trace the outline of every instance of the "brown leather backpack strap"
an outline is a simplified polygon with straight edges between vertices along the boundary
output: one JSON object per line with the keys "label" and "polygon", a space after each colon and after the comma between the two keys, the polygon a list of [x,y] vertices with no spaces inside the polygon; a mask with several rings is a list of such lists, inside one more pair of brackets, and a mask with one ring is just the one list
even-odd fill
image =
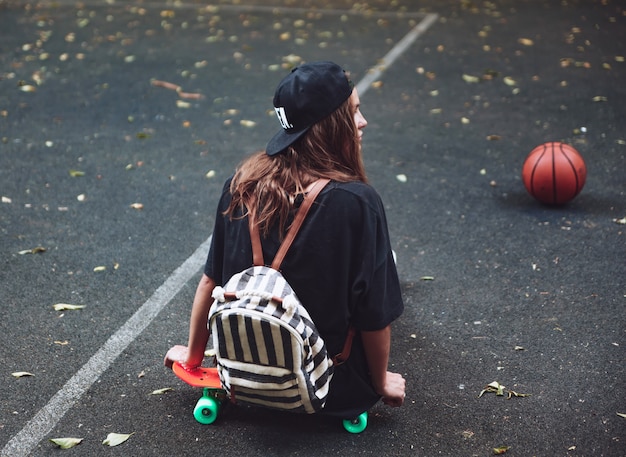
{"label": "brown leather backpack strap", "polygon": [[350,355],[353,340],[356,334],[356,330],[352,325],[349,328],[348,334],[344,343],[342,350],[342,352],[336,355],[332,358],[333,364],[336,366],[340,365],[347,361]]}
{"label": "brown leather backpack strap", "polygon": [[323,178],[316,181],[305,197],[298,211],[297,212],[293,222],[289,229],[287,234],[280,247],[271,265],[272,268],[276,270],[280,270],[280,266],[287,252],[295,238],[308,212],[316,198],[321,191],[330,181],[330,179]]}
{"label": "brown leather backpack strap", "polygon": [[250,212],[248,215],[249,229],[251,240],[253,256],[253,266],[264,266],[264,261],[260,236],[258,224],[255,223]]}

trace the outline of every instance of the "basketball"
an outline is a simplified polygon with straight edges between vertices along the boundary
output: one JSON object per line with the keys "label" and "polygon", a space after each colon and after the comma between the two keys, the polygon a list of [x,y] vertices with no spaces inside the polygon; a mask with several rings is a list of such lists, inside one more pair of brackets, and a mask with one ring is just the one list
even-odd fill
{"label": "basketball", "polygon": [[557,205],[566,203],[578,195],[584,186],[586,178],[586,165],[580,154],[570,145],[558,142],[548,142],[538,146],[532,150],[525,160],[522,170],[523,183],[529,194],[544,204]]}

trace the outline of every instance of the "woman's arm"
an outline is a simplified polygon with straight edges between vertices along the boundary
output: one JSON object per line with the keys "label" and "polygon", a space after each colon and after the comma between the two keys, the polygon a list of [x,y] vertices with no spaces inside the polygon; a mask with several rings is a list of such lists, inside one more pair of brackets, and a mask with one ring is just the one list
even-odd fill
{"label": "woman's arm", "polygon": [[215,282],[207,276],[203,275],[197,287],[193,303],[190,319],[188,345],[184,346],[178,345],[171,348],[165,356],[164,364],[170,368],[173,362],[177,361],[184,364],[189,368],[194,368],[201,365],[209,336],[209,332],[207,327],[209,311],[213,301],[212,297],[212,293],[215,286]]}
{"label": "woman's arm", "polygon": [[391,342],[391,328],[389,326],[377,331],[360,331],[373,385],[377,393],[382,396],[383,402],[391,406],[402,406],[405,396],[405,380],[400,374],[387,371]]}

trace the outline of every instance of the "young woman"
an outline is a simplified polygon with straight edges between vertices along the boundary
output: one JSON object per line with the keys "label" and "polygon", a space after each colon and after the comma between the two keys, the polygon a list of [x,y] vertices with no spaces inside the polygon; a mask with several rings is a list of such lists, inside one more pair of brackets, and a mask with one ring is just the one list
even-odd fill
{"label": "young woman", "polygon": [[261,234],[264,259],[271,262],[308,187],[320,178],[332,179],[316,200],[283,262],[281,271],[309,313],[325,343],[330,356],[340,353],[350,326],[357,330],[350,357],[344,364],[336,366],[324,412],[346,418],[354,417],[367,410],[380,400],[391,406],[402,406],[405,395],[405,381],[401,375],[387,371],[390,349],[390,325],[403,311],[400,286],[390,244],[387,223],[381,199],[374,189],[368,185],[361,154],[361,139],[367,122],[361,112],[358,93],[341,67],[331,62],[316,62],[296,67],[279,85],[274,96],[274,106],[282,128],[269,142],[265,151],[257,153],[243,161],[224,188],[218,207],[210,252],[193,302],[188,346],[174,346],[165,357],[166,366],[178,360],[193,368],[201,364],[208,339],[207,318],[212,302],[211,293],[216,284],[223,285],[234,274],[252,265],[252,253],[248,223],[249,214],[257,221]]}

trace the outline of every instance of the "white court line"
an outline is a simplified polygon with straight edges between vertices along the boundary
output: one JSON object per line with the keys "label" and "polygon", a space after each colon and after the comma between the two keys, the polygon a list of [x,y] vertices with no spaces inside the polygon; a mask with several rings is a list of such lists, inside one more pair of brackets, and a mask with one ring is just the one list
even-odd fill
{"label": "white court line", "polygon": [[[90,359],[50,400],[5,446],[0,453],[0,457],[16,457],[27,456],[46,435],[51,432],[65,414],[109,367],[124,350],[147,328],[160,312],[179,292],[185,285],[201,268],[205,260],[211,241],[210,237],[196,249],[196,250],[154,293],[133,315]],[[367,91],[373,81],[379,77],[410,45],[432,25],[437,18],[437,14],[429,14],[418,24],[382,59],[380,64],[368,73],[356,86],[361,97]]]}
{"label": "white court line", "polygon": [[427,14],[423,20],[419,23],[383,57],[379,64],[372,68],[355,87],[360,95],[364,94],[374,81],[379,78],[384,71],[391,66],[396,59],[408,48],[412,45],[414,41],[426,31],[438,18],[438,14]]}

